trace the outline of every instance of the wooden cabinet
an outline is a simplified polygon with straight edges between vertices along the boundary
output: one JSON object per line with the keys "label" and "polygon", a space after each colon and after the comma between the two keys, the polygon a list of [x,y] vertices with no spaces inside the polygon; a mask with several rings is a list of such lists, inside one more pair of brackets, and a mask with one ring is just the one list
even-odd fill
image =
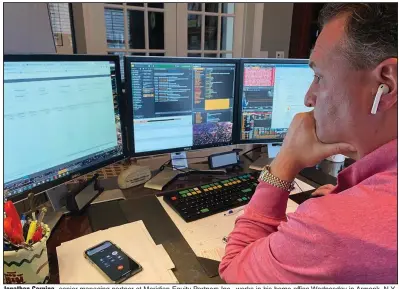
{"label": "wooden cabinet", "polygon": [[316,39],[319,33],[318,18],[319,13],[324,4],[325,3],[295,3],[293,10],[290,44],[289,55],[290,58],[309,58],[312,49],[316,41]]}

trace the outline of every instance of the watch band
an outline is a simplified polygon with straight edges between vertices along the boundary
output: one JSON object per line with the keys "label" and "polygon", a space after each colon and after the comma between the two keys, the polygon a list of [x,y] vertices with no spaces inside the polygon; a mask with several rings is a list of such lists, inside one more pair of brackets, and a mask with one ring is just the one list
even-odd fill
{"label": "watch band", "polygon": [[268,165],[263,168],[258,180],[265,182],[276,187],[290,192],[290,191],[294,190],[294,182],[289,182],[282,180],[275,176],[270,172],[270,166]]}

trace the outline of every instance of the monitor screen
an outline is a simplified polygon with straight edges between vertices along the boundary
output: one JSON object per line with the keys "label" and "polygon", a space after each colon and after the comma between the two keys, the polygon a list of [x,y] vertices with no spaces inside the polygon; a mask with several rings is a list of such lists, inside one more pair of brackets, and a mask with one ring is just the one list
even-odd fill
{"label": "monitor screen", "polygon": [[5,57],[4,68],[4,199],[13,198],[26,192],[51,186],[79,175],[82,171],[116,158],[122,158],[124,154],[118,104],[118,82],[120,86],[120,76],[116,77],[116,64],[112,56],[102,60],[73,61],[75,57],[68,57],[69,61],[51,61],[29,60],[29,56],[13,58],[10,62]]}
{"label": "monitor screen", "polygon": [[168,152],[190,149],[227,145],[232,143],[236,68],[236,62],[218,61],[208,62],[204,60],[197,62],[192,62],[188,59],[178,61],[164,58],[162,62],[153,62],[149,59],[140,61],[133,59],[126,64],[130,70],[131,92],[131,97],[133,112],[133,151],[135,155]]}
{"label": "monitor screen", "polygon": [[240,106],[240,140],[243,142],[251,142],[255,143],[270,142],[277,140],[281,141],[284,137],[293,118],[298,112],[305,112],[311,110],[304,105],[305,95],[313,80],[313,72],[309,67],[307,61],[303,60],[280,63],[275,60],[273,64],[269,61],[249,62],[244,62],[242,66],[242,76]]}

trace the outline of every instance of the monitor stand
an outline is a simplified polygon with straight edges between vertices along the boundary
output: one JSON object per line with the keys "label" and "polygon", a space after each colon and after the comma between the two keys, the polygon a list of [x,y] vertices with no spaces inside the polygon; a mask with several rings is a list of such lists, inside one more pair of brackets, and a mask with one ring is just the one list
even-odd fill
{"label": "monitor stand", "polygon": [[183,176],[190,174],[208,174],[221,175],[226,174],[226,169],[219,169],[211,170],[208,165],[208,163],[199,163],[197,164],[190,164],[188,168],[179,170],[175,170],[170,167],[166,167],[155,176],[145,183],[144,187],[156,190],[163,191],[164,187],[177,178]]}
{"label": "monitor stand", "polygon": [[[63,216],[70,214],[69,210],[66,207],[66,196],[71,189],[70,187],[76,186],[76,184],[63,184],[63,185],[50,189],[46,193],[51,205],[46,214],[43,220],[44,223],[48,225],[51,231],[53,230]],[[99,203],[104,202],[118,200],[124,200],[126,199],[123,193],[120,189],[111,189],[102,191],[90,204],[90,205]],[[105,183],[107,180],[99,180],[100,184]],[[112,187],[112,183],[107,185]]]}
{"label": "monitor stand", "polygon": [[270,164],[272,160],[276,157],[280,150],[282,143],[269,143],[271,144],[267,144],[268,156],[267,158],[261,156],[255,161],[251,164],[249,168],[255,170],[262,171],[265,166]]}

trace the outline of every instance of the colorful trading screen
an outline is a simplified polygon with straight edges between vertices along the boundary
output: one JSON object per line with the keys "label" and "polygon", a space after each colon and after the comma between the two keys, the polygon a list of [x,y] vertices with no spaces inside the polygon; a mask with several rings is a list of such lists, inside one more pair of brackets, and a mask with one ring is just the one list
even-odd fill
{"label": "colorful trading screen", "polygon": [[183,148],[214,146],[232,143],[232,131],[235,77],[236,67],[235,63],[200,63],[130,62],[131,74],[133,113],[134,147],[135,153],[140,153]]}
{"label": "colorful trading screen", "polygon": [[304,105],[304,97],[313,79],[313,73],[307,64],[281,64],[259,63],[244,63],[241,111],[241,140],[261,141],[265,140],[282,139],[285,135],[292,120],[295,114],[311,110]]}

